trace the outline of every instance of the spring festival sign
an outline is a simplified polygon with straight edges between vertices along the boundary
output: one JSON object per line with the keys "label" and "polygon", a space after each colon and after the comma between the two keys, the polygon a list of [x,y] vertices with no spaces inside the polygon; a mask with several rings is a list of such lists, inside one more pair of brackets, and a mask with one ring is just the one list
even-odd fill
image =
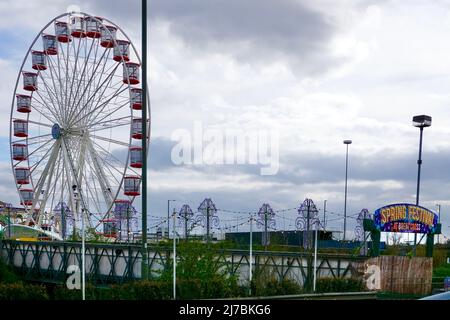
{"label": "spring festival sign", "polygon": [[382,207],[375,211],[374,216],[374,222],[375,226],[379,231],[386,232],[417,233],[422,233],[427,234],[436,232],[438,221],[438,216],[430,210],[423,207],[410,204],[405,204],[393,204]]}

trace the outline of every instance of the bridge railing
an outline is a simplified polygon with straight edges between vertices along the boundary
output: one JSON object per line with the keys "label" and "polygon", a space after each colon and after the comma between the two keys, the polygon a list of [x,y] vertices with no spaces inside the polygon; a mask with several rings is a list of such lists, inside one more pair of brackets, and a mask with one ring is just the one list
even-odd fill
{"label": "bridge railing", "polygon": [[[2,240],[0,244],[0,257],[26,279],[44,282],[57,283],[64,283],[68,277],[67,268],[71,265],[81,266],[81,243],[75,242],[32,242],[8,240]],[[121,283],[141,279],[141,265],[142,257],[140,245],[132,244],[115,244],[87,243],[85,259],[86,277],[87,281],[97,284]],[[306,252],[291,252],[253,251],[251,263],[254,273],[265,270],[274,274],[280,279],[290,278],[305,286],[311,283],[313,270],[313,254]],[[353,273],[352,262],[364,261],[365,257],[335,254],[319,254],[317,264],[317,277],[331,277],[335,278],[348,277]],[[217,254],[217,261],[222,264],[230,274],[237,275],[241,281],[247,281],[249,272],[249,250],[213,249]],[[149,245],[147,250],[149,270],[153,276],[157,276],[160,271],[171,266],[172,248]]]}

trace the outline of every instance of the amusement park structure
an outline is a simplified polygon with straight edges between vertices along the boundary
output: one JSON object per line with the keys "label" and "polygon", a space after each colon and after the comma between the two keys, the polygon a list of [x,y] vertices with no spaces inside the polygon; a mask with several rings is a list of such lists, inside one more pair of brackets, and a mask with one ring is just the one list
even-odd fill
{"label": "amusement park structure", "polygon": [[[62,240],[83,222],[106,237],[117,238],[129,237],[131,223],[136,228],[134,203],[139,196],[142,177],[143,145],[149,145],[150,120],[143,126],[143,92],[140,82],[141,61],[137,51],[130,39],[120,27],[106,18],[96,17],[83,13],[66,13],[55,18],[45,25],[35,38],[25,56],[17,78],[11,108],[10,129],[11,164],[17,190],[26,212],[25,223],[15,225],[16,237],[20,237],[20,230],[35,230],[37,234],[44,234],[54,239]],[[146,114],[150,114],[150,105],[147,104]]]}

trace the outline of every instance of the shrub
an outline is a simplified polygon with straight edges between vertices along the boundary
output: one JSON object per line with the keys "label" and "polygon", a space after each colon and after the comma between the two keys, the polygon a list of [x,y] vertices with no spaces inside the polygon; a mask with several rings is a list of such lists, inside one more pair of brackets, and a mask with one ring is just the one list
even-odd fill
{"label": "shrub", "polygon": [[271,296],[284,295],[301,294],[303,291],[302,286],[293,280],[287,279],[279,280],[278,276],[275,271],[267,269],[263,269],[255,273],[254,277],[251,284],[252,292],[253,296]]}
{"label": "shrub", "polygon": [[9,283],[7,284],[0,284],[0,300],[7,300],[11,301],[18,300],[48,300],[49,298],[47,293],[45,287],[36,285],[32,285],[20,283]]}
{"label": "shrub", "polygon": [[12,271],[12,269],[5,264],[0,260],[0,284],[5,283],[15,283],[19,281],[19,279],[16,274]]}
{"label": "shrub", "polygon": [[317,280],[316,285],[316,291],[321,293],[334,292],[360,292],[365,290],[364,282],[360,279],[348,278],[322,278]]}

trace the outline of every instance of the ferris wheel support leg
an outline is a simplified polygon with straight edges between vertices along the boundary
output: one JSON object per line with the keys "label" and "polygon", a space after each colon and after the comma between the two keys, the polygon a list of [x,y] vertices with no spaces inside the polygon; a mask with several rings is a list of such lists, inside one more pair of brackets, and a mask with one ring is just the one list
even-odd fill
{"label": "ferris wheel support leg", "polygon": [[100,185],[102,189],[102,193],[105,201],[108,206],[108,208],[111,206],[113,201],[111,192],[108,192],[108,190],[112,190],[104,171],[102,167],[99,163],[98,157],[97,153],[93,147],[92,142],[89,138],[88,144],[88,148],[90,152],[92,160],[93,160],[93,166],[96,174],[99,180]]}
{"label": "ferris wheel support leg", "polygon": [[[64,138],[61,138],[61,143],[63,152],[65,155],[65,159],[67,159],[69,165],[73,176],[73,180],[74,180],[76,186],[80,187],[80,185],[76,175],[76,170],[74,165],[67,148]],[[82,205],[82,209],[84,209],[83,216],[89,211],[86,205],[83,194],[82,190],[79,190],[79,194],[81,201]],[[89,227],[91,227],[91,223],[90,219],[88,219]],[[75,210],[76,214],[78,214],[77,210]],[[76,205],[76,209],[78,209]]]}
{"label": "ferris wheel support leg", "polygon": [[[58,151],[55,158],[49,171],[49,175],[46,188],[45,187],[45,191],[44,198],[41,200],[40,205],[39,213],[38,226],[42,225],[43,220],[47,201],[49,198],[50,190],[54,190],[55,185],[52,189],[51,184],[53,180],[53,177],[55,173],[55,166],[58,161],[57,160],[59,152],[59,148],[58,146]],[[59,163],[58,165],[58,170],[56,171],[59,171]],[[58,177],[58,173],[57,172],[56,177]],[[51,210],[52,210],[53,205],[52,203]]]}
{"label": "ferris wheel support leg", "polygon": [[[31,222],[30,218],[32,218],[33,213],[34,209],[39,201],[39,198],[43,188],[44,183],[51,168],[53,168],[54,164],[56,161],[58,152],[59,152],[60,143],[59,142],[55,142],[55,144],[51,147],[53,148],[50,156],[41,176],[40,180],[38,181],[37,188],[34,190],[35,192],[31,208],[31,213],[28,218],[27,221],[27,225]],[[41,208],[35,221],[39,226],[40,217],[39,219],[39,217],[41,214]]]}

